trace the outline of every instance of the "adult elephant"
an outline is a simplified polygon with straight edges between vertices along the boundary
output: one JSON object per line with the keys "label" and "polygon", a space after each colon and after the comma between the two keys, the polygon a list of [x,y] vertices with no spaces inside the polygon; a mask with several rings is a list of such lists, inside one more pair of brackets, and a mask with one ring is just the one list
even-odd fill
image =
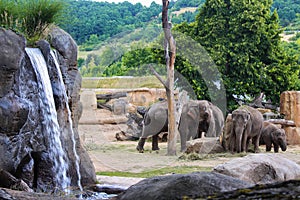
{"label": "adult elephant", "polygon": [[242,106],[232,112],[232,124],[231,131],[230,148],[233,153],[235,151],[239,153],[239,152],[248,151],[248,148],[250,141],[251,138],[254,145],[254,150],[255,152],[259,152],[259,141],[261,133],[261,130],[263,126],[263,115],[257,110],[249,106]]}
{"label": "adult elephant", "polygon": [[224,124],[224,117],[222,111],[218,107],[214,105],[210,102],[205,100],[191,100],[183,106],[179,126],[179,130],[181,141],[181,151],[185,151],[186,147],[186,141],[192,139],[200,138],[204,131],[206,137],[215,137],[220,136],[223,130]]}
{"label": "adult elephant", "polygon": [[161,101],[152,105],[146,112],[144,116],[144,121],[142,130],[142,134],[139,140],[138,144],[136,148],[140,153],[144,153],[144,146],[145,142],[148,137],[152,136],[152,150],[159,150],[158,143],[158,137],[159,133],[168,131],[168,108],[167,101]]}

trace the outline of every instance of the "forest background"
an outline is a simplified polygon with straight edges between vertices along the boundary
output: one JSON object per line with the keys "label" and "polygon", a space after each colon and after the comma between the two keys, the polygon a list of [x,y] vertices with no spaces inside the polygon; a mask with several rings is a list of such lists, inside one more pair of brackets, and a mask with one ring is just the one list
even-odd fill
{"label": "forest background", "polygon": [[[263,91],[265,95],[265,101],[270,101],[274,104],[279,104],[280,93],[286,90],[300,90],[299,76],[300,66],[299,48],[300,42],[300,2],[292,0],[241,0],[237,1],[229,0],[178,0],[170,2],[169,9],[169,18],[172,23],[175,40],[178,41],[178,49],[183,49],[185,54],[191,55],[203,69],[209,72],[212,68],[216,67],[225,90],[228,109],[236,108],[238,100],[250,101]],[[60,0],[62,11],[56,24],[70,34],[79,45],[78,66],[83,77],[134,76],[153,75],[149,68],[150,63],[162,76],[166,72],[165,67],[164,51],[162,45],[163,37],[161,25],[161,5],[152,2],[148,8],[139,3],[133,5],[129,2],[113,3],[78,0]],[[209,93],[209,88],[219,84],[218,80],[213,80],[210,86],[203,76],[203,72],[186,56],[180,54],[176,56],[175,70],[188,81],[198,99],[216,100],[221,97]],[[197,42],[208,54],[209,58],[203,56],[203,51],[197,51],[190,49]],[[5,8],[5,0],[0,0],[0,11]]]}

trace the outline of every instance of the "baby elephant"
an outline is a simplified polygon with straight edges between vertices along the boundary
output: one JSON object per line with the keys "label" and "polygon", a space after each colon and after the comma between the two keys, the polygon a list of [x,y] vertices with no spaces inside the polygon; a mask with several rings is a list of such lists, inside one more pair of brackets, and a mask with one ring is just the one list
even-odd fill
{"label": "baby elephant", "polygon": [[285,131],[277,126],[269,122],[265,121],[263,125],[263,128],[261,134],[260,140],[260,144],[265,144],[266,146],[266,151],[271,151],[272,145],[273,144],[275,153],[278,153],[279,149],[279,145],[282,150],[282,151],[286,151],[287,147],[286,136]]}

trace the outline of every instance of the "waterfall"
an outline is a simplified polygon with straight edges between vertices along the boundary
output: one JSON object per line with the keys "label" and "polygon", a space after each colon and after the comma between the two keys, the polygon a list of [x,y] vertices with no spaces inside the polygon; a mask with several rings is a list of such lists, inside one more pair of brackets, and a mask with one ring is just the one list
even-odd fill
{"label": "waterfall", "polygon": [[68,98],[63,80],[63,79],[59,64],[58,63],[57,58],[54,53],[55,52],[51,51],[51,55],[55,63],[55,64],[58,74],[59,82],[61,90],[62,88],[62,92],[64,95],[64,99],[65,105],[67,109],[68,114],[69,128],[71,132],[71,136],[73,145],[73,152],[75,159],[75,166],[76,172],[78,177],[77,184],[80,190],[82,191],[81,178],[80,169],[79,165],[80,159],[77,153],[76,148],[76,142],[74,133],[73,128],[73,124],[71,115],[71,111],[68,102]]}
{"label": "waterfall", "polygon": [[39,48],[25,48],[26,52],[29,57],[37,77],[39,92],[40,105],[42,117],[43,132],[47,137],[44,142],[48,142],[48,152],[51,159],[54,163],[53,169],[53,173],[55,177],[55,186],[67,191],[69,187],[71,182],[69,177],[67,176],[68,164],[66,161],[66,156],[65,152],[62,147],[60,139],[60,130],[57,118],[57,114],[54,101],[53,95],[52,88],[49,76],[46,62]]}

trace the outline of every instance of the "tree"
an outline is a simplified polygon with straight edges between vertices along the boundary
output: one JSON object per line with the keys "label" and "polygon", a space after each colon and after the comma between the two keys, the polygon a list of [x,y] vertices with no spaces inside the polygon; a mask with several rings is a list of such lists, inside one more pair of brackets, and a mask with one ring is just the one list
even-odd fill
{"label": "tree", "polygon": [[279,20],[276,11],[271,14],[270,9],[273,1],[267,0],[241,0],[237,1],[231,0],[207,0],[200,10],[195,22],[189,25],[181,25],[177,29],[189,35],[201,44],[207,50],[217,66],[222,75],[226,90],[228,103],[230,107],[236,104],[235,99],[236,97],[245,99],[253,97],[262,92],[266,94],[267,98],[275,102],[279,102],[279,97],[280,93],[286,90],[293,89],[297,86],[298,78],[299,68],[294,59],[285,54],[280,45],[280,36],[281,30],[279,24]]}
{"label": "tree", "polygon": [[164,86],[166,90],[167,99],[168,103],[168,142],[167,155],[176,155],[176,123],[175,114],[176,110],[175,110],[174,87],[174,68],[176,53],[176,46],[175,41],[171,32],[171,25],[169,21],[168,20],[168,11],[169,1],[167,0],[162,0],[162,6],[163,4],[162,13],[162,25],[164,33],[164,51],[166,63],[167,73],[167,79],[168,80],[164,81],[163,80],[153,68],[152,69],[154,73]]}

